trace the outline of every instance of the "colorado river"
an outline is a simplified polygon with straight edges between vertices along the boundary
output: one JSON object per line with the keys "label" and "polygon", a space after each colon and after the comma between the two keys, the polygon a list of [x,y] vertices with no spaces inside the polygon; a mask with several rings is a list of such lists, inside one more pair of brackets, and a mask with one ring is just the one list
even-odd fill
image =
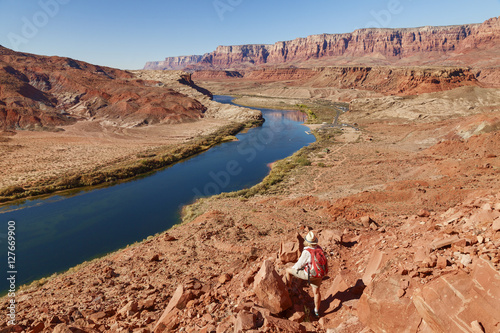
{"label": "colorado river", "polygon": [[[19,205],[0,207],[0,242],[2,267],[7,267],[7,233],[9,221],[15,221],[17,286],[67,269],[83,262],[110,252],[168,229],[180,221],[180,211],[183,206],[192,202],[197,198],[250,187],[261,181],[269,172],[269,163],[286,157],[314,141],[314,136],[305,134],[307,128],[301,125],[305,119],[302,112],[260,109],[266,121],[262,126],[237,135],[238,141],[224,143],[191,158],[159,171],[131,181],[103,188],[84,190],[65,195],[57,195],[46,198],[31,200]],[[232,98],[228,96],[214,96],[215,101],[230,103]],[[1,291],[8,288],[6,279],[2,278]]]}

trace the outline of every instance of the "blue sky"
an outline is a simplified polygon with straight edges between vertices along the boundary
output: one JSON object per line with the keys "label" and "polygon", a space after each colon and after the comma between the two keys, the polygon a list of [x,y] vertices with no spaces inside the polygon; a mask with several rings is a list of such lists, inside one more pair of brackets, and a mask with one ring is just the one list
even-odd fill
{"label": "blue sky", "polygon": [[20,51],[38,54],[66,56],[96,64],[125,69],[140,69],[148,60],[161,60],[169,56],[200,54],[212,51],[219,45],[269,43],[323,33],[341,33],[371,26],[392,28],[473,23],[480,23],[489,18],[500,15],[500,0],[356,0],[352,1],[328,0],[266,0],[142,0],[0,0],[0,45]]}

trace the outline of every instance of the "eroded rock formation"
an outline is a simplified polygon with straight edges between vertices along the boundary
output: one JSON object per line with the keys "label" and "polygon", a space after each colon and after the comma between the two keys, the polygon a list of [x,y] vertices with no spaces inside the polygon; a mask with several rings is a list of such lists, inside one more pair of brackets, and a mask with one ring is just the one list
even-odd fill
{"label": "eroded rock formation", "polygon": [[206,107],[198,101],[178,92],[159,85],[158,82],[137,79],[129,72],[94,65],[68,58],[48,57],[16,52],[0,46],[0,129],[49,129],[58,126],[71,124],[79,119],[95,119],[122,126],[138,126],[156,123],[176,123],[202,118]]}

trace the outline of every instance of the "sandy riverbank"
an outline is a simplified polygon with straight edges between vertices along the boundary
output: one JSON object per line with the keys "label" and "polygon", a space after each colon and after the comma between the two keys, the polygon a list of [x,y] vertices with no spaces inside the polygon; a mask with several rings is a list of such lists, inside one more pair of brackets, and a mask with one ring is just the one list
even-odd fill
{"label": "sandy riverbank", "polygon": [[42,179],[61,176],[69,173],[83,173],[106,167],[115,163],[136,159],[138,155],[153,151],[163,146],[182,144],[196,137],[213,133],[230,122],[220,120],[208,119],[189,123],[170,125],[158,125],[141,128],[123,128],[103,125],[98,123],[86,121],[65,127],[65,132],[43,132],[21,131],[11,136],[1,136],[5,141],[0,146],[0,188],[16,185],[20,186],[27,185]]}

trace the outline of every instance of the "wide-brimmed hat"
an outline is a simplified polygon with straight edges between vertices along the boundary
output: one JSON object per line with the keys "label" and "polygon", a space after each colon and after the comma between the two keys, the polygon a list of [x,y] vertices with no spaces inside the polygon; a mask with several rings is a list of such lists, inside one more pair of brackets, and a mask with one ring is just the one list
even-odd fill
{"label": "wide-brimmed hat", "polygon": [[305,240],[306,242],[312,245],[317,245],[318,241],[318,240],[313,231],[311,231],[306,235]]}

